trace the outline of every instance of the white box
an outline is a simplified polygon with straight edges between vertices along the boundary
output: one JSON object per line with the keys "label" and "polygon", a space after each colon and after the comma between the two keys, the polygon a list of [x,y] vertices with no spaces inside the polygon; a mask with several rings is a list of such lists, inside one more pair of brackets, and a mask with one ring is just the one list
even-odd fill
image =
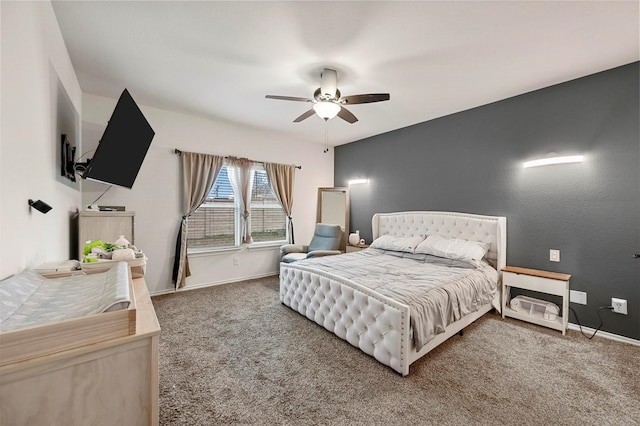
{"label": "white box", "polygon": [[553,321],[558,318],[560,311],[558,306],[550,302],[520,295],[512,299],[509,306],[515,311],[529,315],[533,317],[542,318],[546,320]]}

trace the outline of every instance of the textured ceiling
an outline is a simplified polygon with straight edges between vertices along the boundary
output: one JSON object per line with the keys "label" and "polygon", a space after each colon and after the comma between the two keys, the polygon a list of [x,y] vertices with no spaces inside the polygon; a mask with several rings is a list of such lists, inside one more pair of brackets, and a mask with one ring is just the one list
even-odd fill
{"label": "textured ceiling", "polygon": [[338,71],[338,87],[343,95],[390,92],[391,101],[348,107],[360,120],[353,125],[336,118],[329,121],[329,144],[338,145],[415,124],[639,60],[639,2],[585,1],[506,2],[502,1],[444,2],[184,2],[154,1],[136,2],[56,1],[52,3],[83,92],[116,98],[126,86],[138,103],[268,131],[287,139],[324,143],[324,122],[316,115],[298,124],[291,121],[309,108],[309,104],[265,99],[265,94],[310,97],[320,84],[320,71],[327,66]]}

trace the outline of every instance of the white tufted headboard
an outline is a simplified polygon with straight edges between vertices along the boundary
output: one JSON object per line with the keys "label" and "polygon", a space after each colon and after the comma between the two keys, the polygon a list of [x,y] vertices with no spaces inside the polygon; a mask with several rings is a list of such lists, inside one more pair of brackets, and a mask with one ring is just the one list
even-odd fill
{"label": "white tufted headboard", "polygon": [[373,240],[383,235],[406,237],[418,235],[440,235],[446,237],[489,243],[490,247],[486,256],[500,272],[506,264],[506,217],[490,216],[463,213],[432,211],[415,211],[413,212],[379,213],[374,214],[372,221]]}

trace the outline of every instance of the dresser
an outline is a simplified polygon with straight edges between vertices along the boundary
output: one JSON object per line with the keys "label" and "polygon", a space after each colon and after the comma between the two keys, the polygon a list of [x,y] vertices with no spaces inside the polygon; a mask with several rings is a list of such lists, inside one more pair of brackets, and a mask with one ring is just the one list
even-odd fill
{"label": "dresser", "polygon": [[[106,424],[134,426],[159,425],[159,343],[160,327],[144,279],[132,279],[136,308],[135,333],[91,344],[81,344],[70,349],[15,362],[3,362],[4,352],[0,353],[0,424],[5,425],[93,425]],[[59,326],[63,328],[68,321],[62,321]],[[68,336],[77,335],[70,330]]]}
{"label": "dresser", "polygon": [[82,211],[78,213],[77,221],[78,243],[78,260],[82,260],[82,251],[87,241],[91,241],[99,239],[105,242],[115,242],[120,236],[124,236],[131,244],[134,244],[134,226],[135,212],[131,211],[125,211],[121,212],[113,211],[106,212],[96,211]]}

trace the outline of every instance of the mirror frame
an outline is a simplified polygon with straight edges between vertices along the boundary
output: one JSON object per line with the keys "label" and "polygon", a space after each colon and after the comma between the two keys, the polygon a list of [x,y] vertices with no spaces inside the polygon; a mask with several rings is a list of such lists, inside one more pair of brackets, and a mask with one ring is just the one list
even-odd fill
{"label": "mirror frame", "polygon": [[346,251],[346,243],[348,240],[349,231],[350,209],[349,200],[350,200],[348,187],[319,187],[318,191],[317,208],[316,223],[321,223],[323,203],[323,193],[344,193],[345,197],[345,213],[344,211],[345,219],[345,225],[340,248],[342,251]]}

